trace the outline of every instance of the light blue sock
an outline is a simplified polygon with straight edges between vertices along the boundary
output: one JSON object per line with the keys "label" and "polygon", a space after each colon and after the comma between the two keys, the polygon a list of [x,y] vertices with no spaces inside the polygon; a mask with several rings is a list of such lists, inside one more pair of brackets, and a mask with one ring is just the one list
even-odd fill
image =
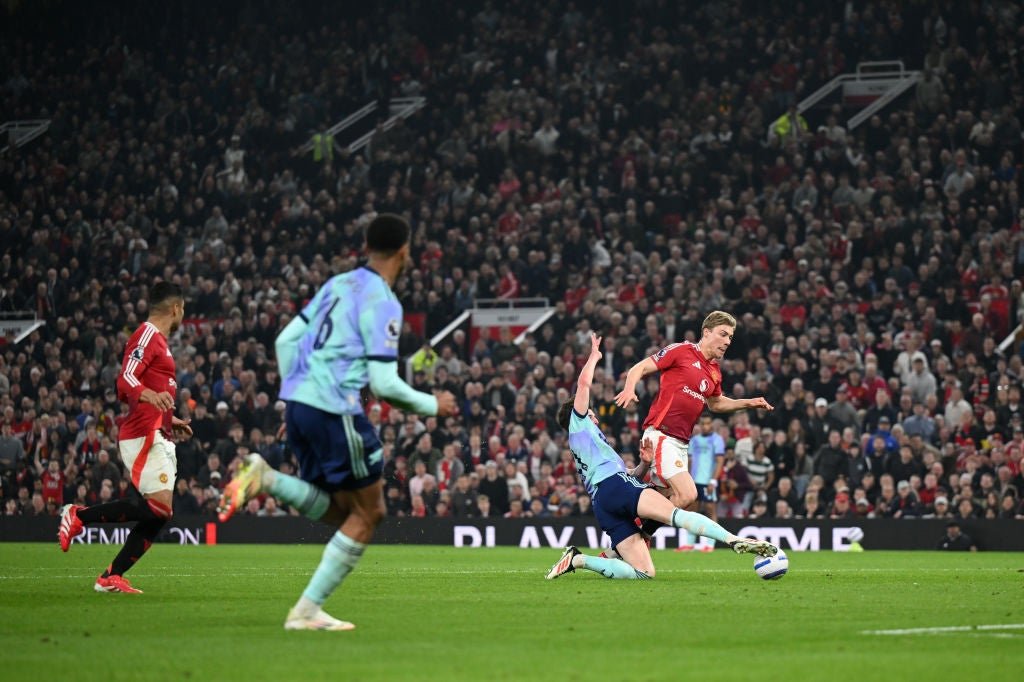
{"label": "light blue sock", "polygon": [[679,509],[675,509],[672,514],[671,525],[677,528],[682,528],[698,536],[703,536],[725,543],[735,537],[718,524],[702,514],[687,511]]}
{"label": "light blue sock", "polygon": [[640,580],[651,579],[647,574],[636,569],[624,561],[617,559],[603,558],[599,557],[585,556],[583,568],[599,573],[605,577],[615,579]]}
{"label": "light blue sock", "polygon": [[275,497],[279,498],[308,518],[315,520],[320,520],[326,512],[330,503],[330,497],[326,492],[298,478],[275,471],[269,485],[269,492]]}
{"label": "light blue sock", "polygon": [[353,569],[362,555],[366,545],[355,541],[345,535],[339,530],[326,545],[321,561],[302,596],[317,604],[322,605],[330,595]]}

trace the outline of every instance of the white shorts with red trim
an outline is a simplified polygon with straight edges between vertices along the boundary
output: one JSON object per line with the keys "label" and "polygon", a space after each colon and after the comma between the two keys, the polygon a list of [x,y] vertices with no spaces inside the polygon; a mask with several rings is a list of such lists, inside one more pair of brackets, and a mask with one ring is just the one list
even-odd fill
{"label": "white shorts with red trim", "polygon": [[651,465],[651,483],[658,487],[668,487],[668,480],[679,473],[688,472],[688,443],[679,439],[663,433],[657,429],[650,427],[643,434],[643,439],[649,439],[653,445],[655,450],[654,459]]}
{"label": "white shorts with red trim", "polygon": [[119,453],[132,483],[143,495],[165,490],[173,490],[176,478],[176,455],[174,443],[165,439],[159,431],[154,431],[149,436],[119,441]]}

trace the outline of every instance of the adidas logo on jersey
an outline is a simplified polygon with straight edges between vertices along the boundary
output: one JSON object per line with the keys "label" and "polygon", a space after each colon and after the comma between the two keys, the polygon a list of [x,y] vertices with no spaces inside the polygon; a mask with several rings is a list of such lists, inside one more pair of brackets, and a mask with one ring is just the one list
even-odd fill
{"label": "adidas logo on jersey", "polygon": [[698,369],[701,369],[701,365],[700,361],[695,361],[692,366]]}

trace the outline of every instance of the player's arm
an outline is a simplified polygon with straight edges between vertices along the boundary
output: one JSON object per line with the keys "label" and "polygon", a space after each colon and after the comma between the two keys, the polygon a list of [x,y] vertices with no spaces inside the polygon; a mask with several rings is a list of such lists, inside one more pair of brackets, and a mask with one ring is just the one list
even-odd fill
{"label": "player's arm", "polygon": [[167,391],[158,393],[142,384],[141,377],[149,364],[154,352],[153,348],[140,343],[126,354],[121,371],[116,380],[118,394],[131,406],[140,402],[152,404],[162,411],[173,409],[174,405],[173,399]]}
{"label": "player's arm", "polygon": [[706,400],[709,409],[717,413],[730,413],[746,409],[763,409],[769,411],[773,411],[773,406],[768,403],[765,398],[761,397],[746,399],[732,399],[721,395],[708,397]]}
{"label": "player's arm", "polygon": [[279,376],[283,378],[287,376],[294,364],[295,359],[298,353],[299,341],[307,330],[309,323],[304,311],[291,320],[278,335],[275,340],[275,349],[278,365]]}
{"label": "player's arm", "polygon": [[398,339],[400,334],[402,313],[400,304],[393,299],[369,301],[359,316],[360,331],[366,351],[370,388],[377,397],[384,399],[401,409],[429,416],[437,415],[444,416],[455,414],[456,406],[454,395],[447,391],[434,395],[417,391],[407,384],[398,374]]}
{"label": "player's arm", "polygon": [[581,371],[577,381],[577,389],[574,400],[573,408],[578,415],[586,415],[590,407],[590,391],[597,362],[603,357],[600,349],[601,337],[591,332],[591,351]]}
{"label": "player's arm", "polygon": [[647,357],[631,367],[627,374],[623,390],[615,396],[615,403],[622,408],[626,408],[630,403],[638,400],[635,390],[637,383],[646,376],[659,371],[659,369],[653,358]]}
{"label": "player's arm", "polygon": [[632,470],[627,470],[627,474],[638,479],[642,479],[648,472],[650,464],[653,460],[654,450],[652,445],[648,439],[643,439],[640,448],[640,461]]}
{"label": "player's arm", "polygon": [[368,365],[370,388],[377,397],[386,400],[401,409],[411,411],[418,414],[431,416],[438,414],[438,398],[433,395],[417,391],[399,377],[397,358],[390,360],[379,358],[369,359]]}

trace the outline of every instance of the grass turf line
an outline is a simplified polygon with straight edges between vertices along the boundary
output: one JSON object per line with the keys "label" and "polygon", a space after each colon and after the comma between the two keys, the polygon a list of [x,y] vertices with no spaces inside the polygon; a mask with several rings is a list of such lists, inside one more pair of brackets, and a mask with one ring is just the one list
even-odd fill
{"label": "grass turf line", "polygon": [[651,582],[613,581],[582,570],[550,582],[542,576],[559,555],[557,550],[479,549],[414,546],[371,546],[355,571],[325,606],[331,614],[358,624],[352,633],[285,633],[282,620],[318,562],[322,547],[307,545],[187,547],[158,544],[129,575],[145,595],[94,594],[91,583],[117,550],[110,546],[75,546],[64,556],[54,544],[0,545],[0,628],[6,679],[20,679],[46,671],[49,679],[86,680],[203,679],[514,680],[662,679],[747,680],[768,676],[791,680],[903,679],[911,669],[941,670],[944,678],[1018,680],[1024,630],[1014,629],[893,636],[867,635],[863,631],[1024,623],[1024,554],[862,553],[790,553],[790,573],[778,582],[762,582],[753,572],[751,558],[720,550],[710,555],[655,552],[658,577]]}

